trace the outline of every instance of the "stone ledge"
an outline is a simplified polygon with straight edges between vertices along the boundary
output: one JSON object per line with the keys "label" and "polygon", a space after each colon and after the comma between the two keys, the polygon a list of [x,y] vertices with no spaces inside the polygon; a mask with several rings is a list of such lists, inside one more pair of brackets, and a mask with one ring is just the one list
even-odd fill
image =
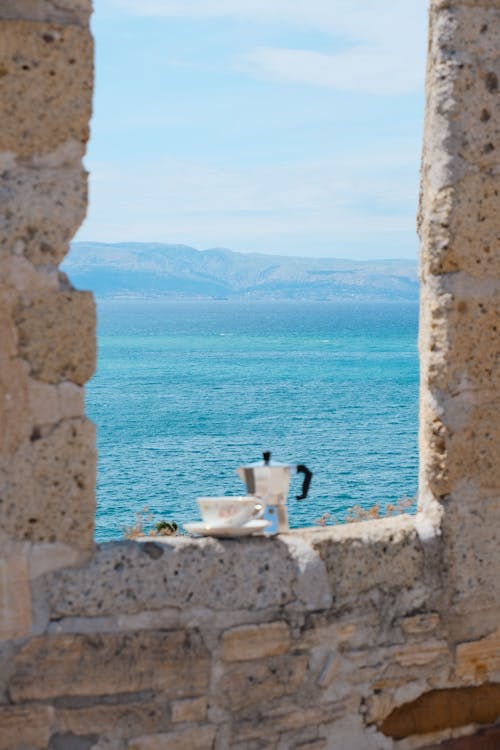
{"label": "stone ledge", "polygon": [[[359,596],[378,588],[394,598],[395,614],[404,615],[410,602],[414,608],[421,607],[430,597],[425,581],[432,579],[435,561],[426,559],[435,546],[433,542],[422,544],[415,529],[415,517],[406,516],[329,528],[297,530],[274,539],[260,538],[237,540],[196,539],[179,537],[140,542],[128,541],[107,543],[97,546],[94,557],[84,567],[60,570],[38,578],[37,583],[47,594],[52,619],[73,621],[72,632],[77,632],[79,619],[86,630],[90,618],[98,618],[111,629],[123,624],[123,617],[140,617],[141,612],[163,611],[170,624],[183,618],[186,612],[211,612],[213,627],[220,627],[218,613],[251,611],[256,619],[261,612],[281,620],[281,612],[311,612],[339,608],[352,601],[357,609],[363,606]],[[401,596],[401,613],[396,598]]]}

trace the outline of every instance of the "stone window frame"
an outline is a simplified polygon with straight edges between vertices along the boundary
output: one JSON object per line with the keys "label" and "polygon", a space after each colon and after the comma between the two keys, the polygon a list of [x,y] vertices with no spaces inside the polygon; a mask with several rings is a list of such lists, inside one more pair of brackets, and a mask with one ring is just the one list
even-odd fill
{"label": "stone window frame", "polygon": [[[500,373],[498,343],[499,277],[497,200],[500,189],[496,150],[500,92],[498,82],[498,0],[432,0],[419,225],[421,248],[419,479],[418,514],[321,529],[302,529],[274,539],[250,539],[237,542],[175,538],[142,543],[125,541],[95,545],[93,534],[95,507],[95,433],[84,413],[83,386],[92,373],[95,359],[95,312],[91,293],[76,291],[58,268],[86,211],[86,173],[82,166],[91,109],[93,53],[88,24],[90,0],[5,0],[0,9],[0,106],[4,107],[0,137],[0,171],[5,209],[1,240],[0,313],[0,498],[0,710],[20,733],[32,731],[24,711],[35,706],[38,738],[59,730],[60,697],[132,694],[167,689],[174,704],[179,702],[171,671],[182,673],[186,691],[209,692],[223,711],[202,726],[206,737],[240,730],[242,706],[224,686],[225,676],[249,679],[266,669],[265,659],[287,670],[287,689],[298,690],[303,683],[317,705],[309,706],[305,721],[324,721],[336,738],[340,721],[319,711],[321,700],[345,678],[360,700],[347,711],[343,730],[363,748],[376,730],[395,738],[405,705],[413,712],[415,696],[467,691],[499,681],[498,641],[500,482],[498,462]],[[126,654],[141,670],[103,670],[89,655]],[[158,670],[148,657],[157,648],[164,657]],[[369,674],[361,685],[356,682],[361,658]],[[201,722],[208,721],[204,701],[195,705]],[[159,746],[138,738],[132,750]],[[183,654],[200,668],[183,671]],[[179,734],[169,725],[167,739]],[[265,684],[276,690],[273,676]]]}

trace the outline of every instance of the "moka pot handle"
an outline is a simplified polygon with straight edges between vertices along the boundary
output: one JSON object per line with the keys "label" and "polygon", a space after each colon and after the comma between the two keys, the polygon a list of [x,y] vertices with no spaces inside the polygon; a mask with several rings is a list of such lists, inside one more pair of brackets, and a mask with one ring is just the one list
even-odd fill
{"label": "moka pot handle", "polygon": [[297,495],[296,498],[298,500],[302,500],[306,498],[308,493],[312,478],[313,474],[305,465],[299,464],[296,468],[297,473],[301,473],[305,475],[304,476],[302,487],[302,491],[301,495]]}

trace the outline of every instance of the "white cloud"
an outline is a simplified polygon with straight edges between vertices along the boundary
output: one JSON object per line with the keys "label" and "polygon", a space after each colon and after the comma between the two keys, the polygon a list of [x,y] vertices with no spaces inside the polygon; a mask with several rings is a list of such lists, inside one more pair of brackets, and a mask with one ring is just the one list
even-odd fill
{"label": "white cloud", "polygon": [[138,15],[160,17],[185,17],[199,20],[215,18],[252,21],[262,24],[274,24],[318,31],[332,36],[332,48],[341,43],[343,51],[328,54],[307,50],[268,48],[258,49],[246,56],[239,68],[250,74],[274,80],[333,87],[338,89],[375,93],[404,93],[419,90],[423,85],[426,47],[427,14],[426,3],[421,0],[312,0],[303,3],[296,0],[104,0],[123,11]]}
{"label": "white cloud", "polygon": [[386,144],[380,144],[331,160],[308,161],[282,165],[229,168],[214,164],[164,158],[154,163],[116,165],[109,163],[91,163],[91,215],[79,235],[79,239],[162,241],[181,242],[197,246],[224,245],[237,250],[298,254],[339,255],[349,246],[363,246],[366,257],[404,255],[415,236],[414,219],[417,191],[418,144],[392,143],[388,149]]}
{"label": "white cloud", "polygon": [[349,91],[374,94],[398,94],[419,91],[424,83],[421,68],[414,65],[401,65],[397,55],[383,50],[353,49],[335,54],[323,54],[315,51],[273,48],[261,48],[241,58],[240,68],[256,77],[265,78],[278,82],[299,83],[334,88],[341,91]]}

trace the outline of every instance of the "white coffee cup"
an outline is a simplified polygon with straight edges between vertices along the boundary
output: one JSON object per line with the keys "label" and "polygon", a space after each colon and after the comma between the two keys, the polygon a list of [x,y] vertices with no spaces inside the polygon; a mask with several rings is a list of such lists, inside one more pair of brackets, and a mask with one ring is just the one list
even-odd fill
{"label": "white coffee cup", "polygon": [[263,515],[264,509],[263,505],[253,496],[222,496],[218,497],[200,497],[197,500],[202,518],[207,527],[239,527],[251,520],[259,518]]}

